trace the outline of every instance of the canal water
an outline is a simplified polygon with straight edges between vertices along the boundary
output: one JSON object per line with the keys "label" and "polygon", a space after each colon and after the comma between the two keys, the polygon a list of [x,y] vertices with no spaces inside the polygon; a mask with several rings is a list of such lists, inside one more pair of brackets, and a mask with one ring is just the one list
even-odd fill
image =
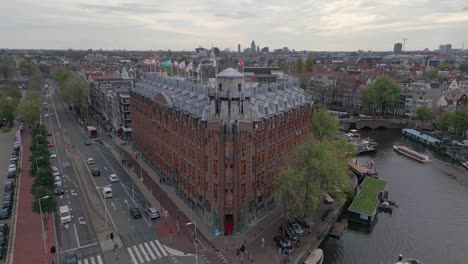
{"label": "canal water", "polygon": [[[371,159],[375,161],[376,167],[379,171],[379,177],[388,180],[389,199],[395,201],[399,207],[391,214],[379,213],[376,224],[371,231],[360,226],[351,225],[340,240],[328,239],[322,248],[325,254],[325,264],[362,264],[392,264],[396,262],[399,254],[418,259],[425,264],[439,263],[464,264],[468,263],[468,171],[461,166],[423,146],[401,137],[401,130],[379,130],[360,133],[364,136],[369,136],[377,141],[379,145],[379,151],[375,154],[358,157],[363,161]],[[429,164],[421,164],[392,151],[393,144],[403,144],[432,157],[433,162]]]}

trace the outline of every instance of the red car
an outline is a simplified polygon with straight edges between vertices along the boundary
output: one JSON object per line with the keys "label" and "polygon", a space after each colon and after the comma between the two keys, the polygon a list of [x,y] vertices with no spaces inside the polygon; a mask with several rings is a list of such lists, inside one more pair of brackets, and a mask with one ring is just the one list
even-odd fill
{"label": "red car", "polygon": [[48,143],[48,147],[53,147],[56,146],[52,143]]}

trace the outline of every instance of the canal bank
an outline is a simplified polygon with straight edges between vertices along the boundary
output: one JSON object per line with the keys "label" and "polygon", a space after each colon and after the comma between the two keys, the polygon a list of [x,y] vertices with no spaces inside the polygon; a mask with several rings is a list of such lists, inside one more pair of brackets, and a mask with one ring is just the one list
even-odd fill
{"label": "canal bank", "polygon": [[[388,189],[392,199],[400,206],[394,210],[393,215],[381,213],[377,215],[377,222],[372,231],[359,225],[350,225],[341,240],[329,239],[323,246],[325,257],[325,263],[349,264],[358,263],[395,263],[399,254],[420,259],[424,263],[466,263],[466,255],[465,250],[468,246],[466,238],[468,226],[468,175],[465,169],[444,156],[416,143],[402,137],[400,130],[375,130],[367,133],[363,131],[362,136],[369,136],[377,141],[379,148],[379,152],[363,157],[375,161],[379,170],[379,177],[389,182]],[[404,145],[429,156],[434,160],[431,164],[421,164],[396,153],[392,149],[392,145]]]}

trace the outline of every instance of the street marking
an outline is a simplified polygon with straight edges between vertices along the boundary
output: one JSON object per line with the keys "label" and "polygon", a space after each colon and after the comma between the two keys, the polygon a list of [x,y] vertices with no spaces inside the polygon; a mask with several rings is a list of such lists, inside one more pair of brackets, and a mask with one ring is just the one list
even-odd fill
{"label": "street marking", "polygon": [[155,245],[151,240],[150,242],[149,242],[151,246],[158,256],[158,258],[161,258],[162,256],[157,249]]}
{"label": "street marking", "polygon": [[140,244],[139,247],[142,252],[144,256],[147,261],[150,261],[149,257],[148,256],[148,255],[144,249],[145,248],[141,245],[143,244]]}
{"label": "street marking", "polygon": [[136,246],[134,246],[132,247],[135,252],[137,255],[137,256],[141,263],[144,263],[144,261],[141,255]]}
{"label": "street marking", "polygon": [[144,243],[144,244],[146,248],[150,254],[152,259],[155,260],[156,258],[152,251],[151,251],[149,246],[148,243]]}
{"label": "street marking", "polygon": [[112,208],[113,206],[114,212],[116,209],[115,204],[112,202],[111,203]]}
{"label": "street marking", "polygon": [[73,188],[71,191],[72,196],[77,196],[78,194],[77,193]]}
{"label": "street marking", "polygon": [[135,264],[139,264],[138,263],[131,249],[129,248],[127,248],[127,249],[129,253],[133,263]]}
{"label": "street marking", "polygon": [[77,247],[79,248],[80,246],[80,244],[77,230],[76,225],[77,224],[73,224],[74,231],[76,236]]}
{"label": "street marking", "polygon": [[86,220],[85,222],[83,217],[79,217],[78,219],[80,224],[82,224],[82,225],[86,224]]}
{"label": "street marking", "polygon": [[97,256],[98,264],[103,264],[103,262],[100,255]]}
{"label": "street marking", "polygon": [[164,256],[168,256],[168,254],[167,253],[158,240],[155,240],[156,243],[161,250]]}
{"label": "street marking", "polygon": [[105,166],[104,168],[106,172],[108,171],[107,167]]}
{"label": "street marking", "polygon": [[128,206],[126,207],[130,207],[130,206],[127,200],[125,199],[124,198],[124,203]]}
{"label": "street marking", "polygon": [[91,264],[96,264],[93,257],[92,259],[91,257]]}

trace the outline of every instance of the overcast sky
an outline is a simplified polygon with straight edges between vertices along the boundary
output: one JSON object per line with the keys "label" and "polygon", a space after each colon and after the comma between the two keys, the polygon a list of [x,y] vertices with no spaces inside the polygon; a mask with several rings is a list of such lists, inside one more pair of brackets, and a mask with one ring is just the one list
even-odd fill
{"label": "overcast sky", "polygon": [[192,50],[199,45],[210,47],[212,42],[214,46],[236,50],[239,42],[243,48],[248,47],[253,39],[261,47],[267,46],[271,49],[285,47],[298,50],[392,50],[394,42],[403,42],[403,38],[407,38],[406,49],[411,50],[428,48],[435,49],[441,44],[451,43],[454,48],[461,48],[463,41],[468,47],[468,0],[386,0],[382,1],[366,0],[113,0],[4,0],[0,6],[0,48],[99,49],[156,50],[161,49],[182,50]]}

